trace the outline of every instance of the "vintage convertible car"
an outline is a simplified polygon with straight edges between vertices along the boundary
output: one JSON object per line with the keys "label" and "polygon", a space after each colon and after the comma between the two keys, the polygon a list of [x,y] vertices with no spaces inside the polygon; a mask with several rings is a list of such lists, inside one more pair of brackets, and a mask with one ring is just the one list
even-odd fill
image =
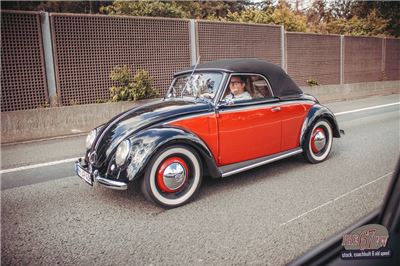
{"label": "vintage convertible car", "polygon": [[78,176],[92,186],[94,182],[113,189],[126,190],[130,182],[140,179],[142,191],[146,198],[165,207],[175,207],[185,204],[198,192],[204,175],[216,178],[224,177],[294,155],[302,153],[310,163],[319,163],[326,159],[331,149],[333,137],[340,138],[340,131],[333,113],[321,104],[312,96],[304,94],[286,73],[279,67],[266,61],[255,59],[228,59],[201,64],[175,74],[173,81],[164,99],[131,109],[115,117],[108,122],[92,130],[86,138],[86,155],[75,163],[75,170]]}

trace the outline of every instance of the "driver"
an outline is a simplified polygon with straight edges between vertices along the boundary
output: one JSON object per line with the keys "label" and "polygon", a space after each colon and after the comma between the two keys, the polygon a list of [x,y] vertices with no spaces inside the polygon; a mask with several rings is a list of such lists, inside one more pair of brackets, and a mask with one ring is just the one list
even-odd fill
{"label": "driver", "polygon": [[247,100],[252,99],[250,93],[245,90],[245,79],[241,76],[232,76],[229,85],[230,92],[225,98],[225,100],[230,100],[236,102],[234,101]]}

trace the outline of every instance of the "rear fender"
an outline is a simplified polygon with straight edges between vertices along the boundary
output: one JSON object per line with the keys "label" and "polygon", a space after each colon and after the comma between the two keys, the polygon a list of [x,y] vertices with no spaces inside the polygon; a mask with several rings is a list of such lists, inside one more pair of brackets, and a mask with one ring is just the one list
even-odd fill
{"label": "rear fender", "polygon": [[339,127],[337,123],[336,118],[332,111],[331,111],[326,107],[319,104],[314,104],[310,109],[303,123],[303,124],[300,136],[300,146],[302,147],[305,141],[306,136],[308,131],[312,128],[317,121],[321,119],[325,119],[330,123],[332,127],[333,137],[338,138],[340,138],[340,132]]}

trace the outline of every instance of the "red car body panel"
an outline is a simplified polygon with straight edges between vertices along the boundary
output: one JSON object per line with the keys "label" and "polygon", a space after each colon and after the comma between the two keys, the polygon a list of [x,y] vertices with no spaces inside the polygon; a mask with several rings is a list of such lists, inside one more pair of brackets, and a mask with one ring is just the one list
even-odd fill
{"label": "red car body panel", "polygon": [[257,158],[280,152],[281,134],[281,124],[279,112],[272,112],[272,106],[259,106],[244,110],[221,112],[218,119],[219,131],[219,143],[220,165],[225,165]]}
{"label": "red car body panel", "polygon": [[[225,109],[218,114],[211,114],[174,121],[168,124],[189,130],[195,134],[206,143],[216,160],[216,165],[221,166],[266,156],[295,148],[299,146],[301,128],[308,111],[312,105],[299,102],[294,103],[290,102],[288,103],[279,103],[272,105],[256,106],[238,109]],[[275,107],[281,108],[276,111]]]}

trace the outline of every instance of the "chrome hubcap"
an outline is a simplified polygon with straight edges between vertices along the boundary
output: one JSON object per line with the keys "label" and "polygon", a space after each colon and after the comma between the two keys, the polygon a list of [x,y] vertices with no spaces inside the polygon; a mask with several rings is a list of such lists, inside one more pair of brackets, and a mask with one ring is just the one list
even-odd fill
{"label": "chrome hubcap", "polygon": [[319,128],[317,128],[313,136],[312,143],[312,149],[314,153],[318,153],[319,152],[325,147],[326,143],[326,137],[323,130]]}
{"label": "chrome hubcap", "polygon": [[185,182],[187,173],[185,169],[180,163],[176,162],[175,162],[169,165],[168,165],[163,174],[163,181],[166,187],[171,190],[176,190],[180,188]]}

